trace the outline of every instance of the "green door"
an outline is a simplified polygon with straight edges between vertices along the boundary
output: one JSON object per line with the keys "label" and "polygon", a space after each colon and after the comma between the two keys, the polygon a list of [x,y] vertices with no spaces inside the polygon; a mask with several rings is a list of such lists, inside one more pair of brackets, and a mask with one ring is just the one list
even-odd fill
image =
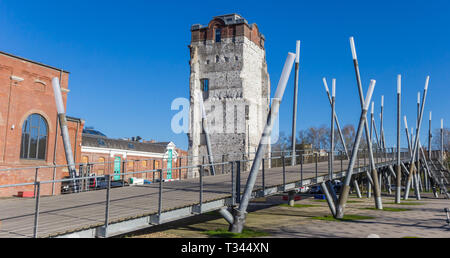
{"label": "green door", "polygon": [[168,154],[167,167],[167,179],[172,179],[172,150],[170,150],[172,149],[168,150]]}
{"label": "green door", "polygon": [[113,180],[116,181],[120,180],[121,166],[121,157],[115,157],[114,162],[114,175]]}

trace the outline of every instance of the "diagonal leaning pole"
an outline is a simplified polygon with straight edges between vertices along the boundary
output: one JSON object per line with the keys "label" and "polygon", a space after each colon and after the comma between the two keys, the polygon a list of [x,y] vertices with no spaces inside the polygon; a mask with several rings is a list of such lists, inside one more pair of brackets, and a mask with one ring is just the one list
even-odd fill
{"label": "diagonal leaning pole", "polygon": [[[61,131],[67,164],[68,164],[69,173],[70,179],[74,179],[77,177],[76,173],[76,169],[69,135],[68,131],[67,122],[64,105],[62,97],[59,79],[55,77],[52,80],[52,85],[54,92],[55,100]],[[71,180],[70,184],[74,192],[78,192],[78,183],[76,180]]]}
{"label": "diagonal leaning pole", "polygon": [[[335,110],[333,110],[334,118],[338,131],[339,136],[342,144],[344,148],[345,153],[348,160],[350,159],[347,148],[340,125],[337,114]],[[329,101],[331,106],[333,107],[333,99],[330,93],[326,78],[323,78],[323,82]],[[369,172],[367,172],[367,177],[369,181],[370,184],[373,184],[373,182]],[[360,192],[359,193],[358,185],[356,180],[353,180],[354,187],[358,189],[357,190],[358,196]],[[322,188],[324,188],[323,185]]]}
{"label": "diagonal leaning pole", "polygon": [[266,153],[268,145],[270,141],[273,126],[276,119],[278,117],[279,109],[284,93],[293,65],[296,55],[292,53],[289,53],[285,63],[269,113],[257,151],[249,174],[245,190],[238,209],[233,210],[233,214],[231,214],[226,210],[222,208],[221,213],[230,224],[230,231],[234,233],[241,233],[244,226],[247,213],[247,209],[254,187],[261,164],[263,158]]}
{"label": "diagonal leaning pole", "polygon": [[[364,124],[366,123],[367,119],[367,114],[372,96],[373,92],[376,82],[375,80],[371,80],[371,82],[364,105],[362,109],[358,128],[356,137],[355,142],[353,146],[352,156],[350,160],[349,167],[345,178],[344,185],[339,198],[339,202],[338,206],[336,210],[336,218],[341,219],[344,217],[344,212],[347,201],[349,195],[350,187],[350,182],[352,178],[354,166],[356,161],[360,143],[364,128]],[[377,180],[374,177],[373,180]]]}
{"label": "diagonal leaning pole", "polygon": [[[364,119],[365,134],[367,142],[369,154],[369,159],[372,176],[374,194],[374,198],[375,204],[376,209],[383,209],[382,204],[380,186],[379,188],[378,173],[376,168],[375,161],[373,155],[372,141],[371,141],[369,133],[370,132],[369,128],[369,124],[367,118]],[[362,88],[361,78],[359,68],[355,45],[353,37],[351,37],[350,42],[355,71],[355,72],[360,100],[361,108],[363,108],[365,103],[364,102],[364,96]]]}
{"label": "diagonal leaning pole", "polygon": [[[411,186],[411,182],[413,178],[414,174],[416,170],[415,163],[419,146],[419,142],[420,130],[422,122],[423,114],[427,96],[428,89],[430,78],[430,76],[427,76],[425,84],[423,99],[418,122],[418,126],[416,130],[416,134],[414,142],[414,144],[412,147],[412,153],[410,165],[410,173],[408,177],[405,192],[404,199],[407,200],[409,196],[409,191]],[[416,198],[420,200],[420,195],[417,190],[417,195]],[[417,189],[417,181],[415,187]]]}
{"label": "diagonal leaning pole", "polygon": [[[208,126],[208,122],[206,112],[204,105],[204,101],[203,99],[202,92],[198,91],[197,92],[197,96],[199,100],[200,107],[202,115],[202,125],[203,133],[205,134],[205,138],[207,147],[208,156],[209,164],[214,164],[214,160],[212,150],[211,143]],[[214,165],[211,165],[211,175],[216,175]]]}

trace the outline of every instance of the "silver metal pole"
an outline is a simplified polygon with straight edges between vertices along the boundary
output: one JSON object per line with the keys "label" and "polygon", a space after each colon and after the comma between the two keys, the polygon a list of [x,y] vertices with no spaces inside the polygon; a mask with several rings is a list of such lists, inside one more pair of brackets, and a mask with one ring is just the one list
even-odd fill
{"label": "silver metal pole", "polygon": [[321,185],[322,190],[325,196],[331,212],[334,217],[336,216],[336,207],[333,199],[328,190],[328,188],[325,182],[322,182]]}
{"label": "silver metal pole", "polygon": [[[326,78],[323,78],[323,81],[324,85],[332,110],[333,118],[336,122],[336,124],[340,138],[342,144],[346,155],[346,158],[349,159],[350,157],[348,153],[347,147],[342,133],[337,114],[335,110],[335,107],[333,103],[334,101],[330,93],[327,82]],[[333,171],[332,166],[333,168],[334,156],[334,146],[335,145],[333,145],[331,153],[333,154],[333,160],[328,162],[330,162],[330,171]],[[334,144],[334,125],[332,119],[332,134],[331,134],[333,139],[332,142]],[[367,172],[368,182],[370,186],[370,183],[371,185],[372,179],[369,172]],[[330,172],[329,177],[330,175],[330,180],[332,180],[332,176]],[[333,79],[333,83],[335,83],[335,79]],[[356,179],[354,183],[355,184],[357,184]]]}
{"label": "silver metal pole", "polygon": [[375,120],[373,116],[372,122],[373,124],[374,134],[375,132],[376,141],[377,149],[381,148],[380,141],[381,141],[380,139],[381,135],[379,138],[378,133],[376,126]]}
{"label": "silver metal pole", "polygon": [[[197,93],[199,100],[201,110],[202,114],[202,125],[203,131],[205,135],[206,145],[207,143],[207,149],[209,161],[210,164],[214,164],[214,160],[212,151],[211,144],[208,127],[207,122],[206,110],[205,109],[203,99],[202,92],[198,91]],[[210,165],[211,170],[211,174],[216,176],[214,165]]]}
{"label": "silver metal pole", "polygon": [[[336,111],[334,112],[334,116],[336,123],[336,127],[337,127],[341,142],[343,146],[346,156],[347,159],[350,159],[347,148],[343,135],[340,125],[338,117]],[[323,80],[324,84],[330,104],[331,106],[332,104],[332,100],[328,87],[327,83],[326,78],[323,78]]]}
{"label": "silver metal pole", "polygon": [[400,148],[401,148],[400,144],[401,138],[400,140],[401,120],[401,75],[398,75],[397,82],[397,177],[396,175],[397,182],[396,187],[397,185],[396,192],[395,203],[400,204],[401,202],[401,164]]}
{"label": "silver metal pole", "polygon": [[[428,142],[428,159],[431,163],[431,149],[432,133],[431,129],[432,123],[432,112],[430,111],[429,125]],[[429,179],[427,175],[426,183],[427,185],[426,189],[427,189],[428,192],[430,189],[430,177]]]}
{"label": "silver metal pole", "polygon": [[364,130],[364,125],[367,121],[366,117],[369,106],[372,96],[373,92],[376,82],[375,80],[371,80],[371,84],[369,88],[368,94],[364,103],[365,103],[363,107],[356,137],[353,147],[352,155],[348,169],[347,175],[346,175],[343,187],[339,200],[339,202],[336,213],[336,218],[341,219],[344,217],[344,211],[347,201],[349,193],[350,188],[350,184],[353,173],[353,171],[357,157],[358,152],[361,138]]}
{"label": "silver metal pole", "polygon": [[246,213],[249,202],[259,170],[262,160],[267,150],[268,145],[270,141],[273,125],[277,117],[278,117],[279,109],[294,61],[296,55],[292,53],[289,53],[284,66],[278,86],[276,91],[268,117],[253,163],[249,174],[245,191],[238,209],[234,211],[234,223],[230,227],[230,231],[236,233],[241,233],[245,223]]}
{"label": "silver metal pole", "polygon": [[[415,173],[416,175],[416,183],[417,183],[421,186],[421,177],[420,158],[420,151],[417,151],[416,161],[416,165],[417,169]],[[419,124],[420,108],[420,92],[418,92],[417,107],[417,129],[419,126],[418,122]],[[420,145],[420,136],[418,134],[419,143],[419,147]],[[421,187],[417,187],[419,188],[416,190],[420,192]]]}
{"label": "silver metal pole", "polygon": [[[370,162],[371,164],[373,185],[375,198],[374,199],[376,208],[381,210],[382,208],[381,192],[379,188],[378,174],[374,160],[371,140],[369,138],[369,125],[366,117],[364,121],[365,129],[365,133],[368,146]],[[362,108],[365,104],[369,105],[369,103],[364,103],[364,97],[361,80],[358,62],[357,57],[356,50],[353,37],[351,37],[350,42],[355,71],[360,99],[361,106]]]}
{"label": "silver metal pole", "polygon": [[333,175],[334,151],[334,125],[335,103],[335,99],[336,83],[336,79],[333,79],[332,82],[332,102],[331,107],[332,105],[331,120],[331,133],[330,140],[331,138],[330,151],[330,161],[329,178],[331,182],[333,179]]}
{"label": "silver metal pole", "polygon": [[110,201],[110,193],[111,183],[111,179],[110,175],[105,175],[105,179],[107,184],[106,195],[105,214],[104,233],[103,237],[108,237],[108,231],[109,219]]}
{"label": "silver metal pole", "polygon": [[[421,111],[420,111],[418,127],[416,133],[414,144],[412,151],[412,156],[410,164],[410,172],[411,172],[408,178],[406,187],[404,199],[406,200],[408,199],[410,186],[413,176],[413,174],[416,169],[414,164],[415,162],[416,154],[418,150],[418,145],[419,141],[420,131],[423,116],[424,108],[426,101],[427,93],[429,84],[430,76],[427,76],[425,86],[422,104]],[[420,194],[418,194],[416,199],[420,199]]]}
{"label": "silver metal pole", "polygon": [[410,136],[408,127],[407,120],[406,116],[404,116],[405,130],[406,135],[407,139],[409,153],[410,157],[412,154],[412,150]]}
{"label": "silver metal pole", "polygon": [[300,41],[297,41],[296,46],[296,52],[295,69],[294,90],[294,102],[293,106],[292,137],[292,152],[291,165],[294,166],[296,165],[296,132],[297,114],[297,110],[298,90],[299,66],[300,48]]}
{"label": "silver metal pole", "polygon": [[382,96],[381,103],[380,123],[380,136],[381,140],[380,145],[381,145],[383,149],[385,149],[384,132],[384,124],[383,126],[384,118],[384,96]]}
{"label": "silver metal pole", "polygon": [[40,204],[40,193],[41,183],[39,182],[35,182],[35,183],[37,190],[35,197],[36,198],[35,205],[35,214],[34,219],[33,236],[35,238],[37,238],[38,234],[38,227]]}
{"label": "silver metal pole", "polygon": [[[59,79],[55,77],[52,80],[52,84],[54,92],[56,105],[59,119],[65,152],[69,170],[69,174],[72,179],[76,178],[76,170],[70,141],[70,137],[68,131],[64,105],[61,92],[60,86]],[[78,182],[71,181],[71,183],[75,192],[78,192]]]}
{"label": "silver metal pole", "polygon": [[444,163],[444,119],[441,119],[441,161],[443,165]]}

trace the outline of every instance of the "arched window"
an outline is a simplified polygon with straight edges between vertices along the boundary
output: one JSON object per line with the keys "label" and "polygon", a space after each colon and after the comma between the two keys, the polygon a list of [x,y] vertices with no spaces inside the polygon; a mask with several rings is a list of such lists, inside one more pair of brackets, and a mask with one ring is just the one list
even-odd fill
{"label": "arched window", "polygon": [[23,125],[22,131],[21,150],[20,155],[21,159],[26,159],[45,160],[46,154],[47,143],[48,133],[48,126],[45,118],[38,114],[31,114],[26,120]]}

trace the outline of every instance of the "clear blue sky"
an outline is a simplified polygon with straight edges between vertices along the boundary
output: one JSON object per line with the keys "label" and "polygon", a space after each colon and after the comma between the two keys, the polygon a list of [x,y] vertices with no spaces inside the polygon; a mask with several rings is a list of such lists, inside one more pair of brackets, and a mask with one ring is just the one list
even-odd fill
{"label": "clear blue sky", "polygon": [[[421,140],[426,143],[428,112],[433,109],[433,127],[440,127],[440,118],[445,118],[447,127],[450,122],[449,84],[450,80],[450,4],[449,0],[435,1],[254,1],[160,1],[156,2],[142,1],[8,1],[0,0],[0,50],[70,71],[68,114],[86,120],[86,125],[95,127],[113,138],[137,136],[162,141],[172,140],[180,147],[187,148],[187,135],[175,135],[171,130],[171,118],[176,112],[170,109],[171,101],[178,97],[189,97],[189,60],[190,26],[197,23],[207,24],[213,16],[231,13],[240,13],[251,23],[257,23],[265,37],[268,67],[274,92],[288,51],[294,52],[296,39],[302,40],[299,103],[299,129],[330,123],[330,109],[321,80],[324,76],[337,79],[337,111],[342,124],[357,124],[360,113],[360,108],[348,38],[355,37],[363,82],[366,91],[371,78],[378,80],[374,95],[378,114],[381,95],[385,95],[385,128],[388,145],[394,145],[396,122],[396,74],[403,74],[403,113],[407,115],[411,128],[415,123],[417,92],[423,91],[426,75],[432,76]],[[281,108],[280,129],[290,135],[293,91],[292,77]]]}

